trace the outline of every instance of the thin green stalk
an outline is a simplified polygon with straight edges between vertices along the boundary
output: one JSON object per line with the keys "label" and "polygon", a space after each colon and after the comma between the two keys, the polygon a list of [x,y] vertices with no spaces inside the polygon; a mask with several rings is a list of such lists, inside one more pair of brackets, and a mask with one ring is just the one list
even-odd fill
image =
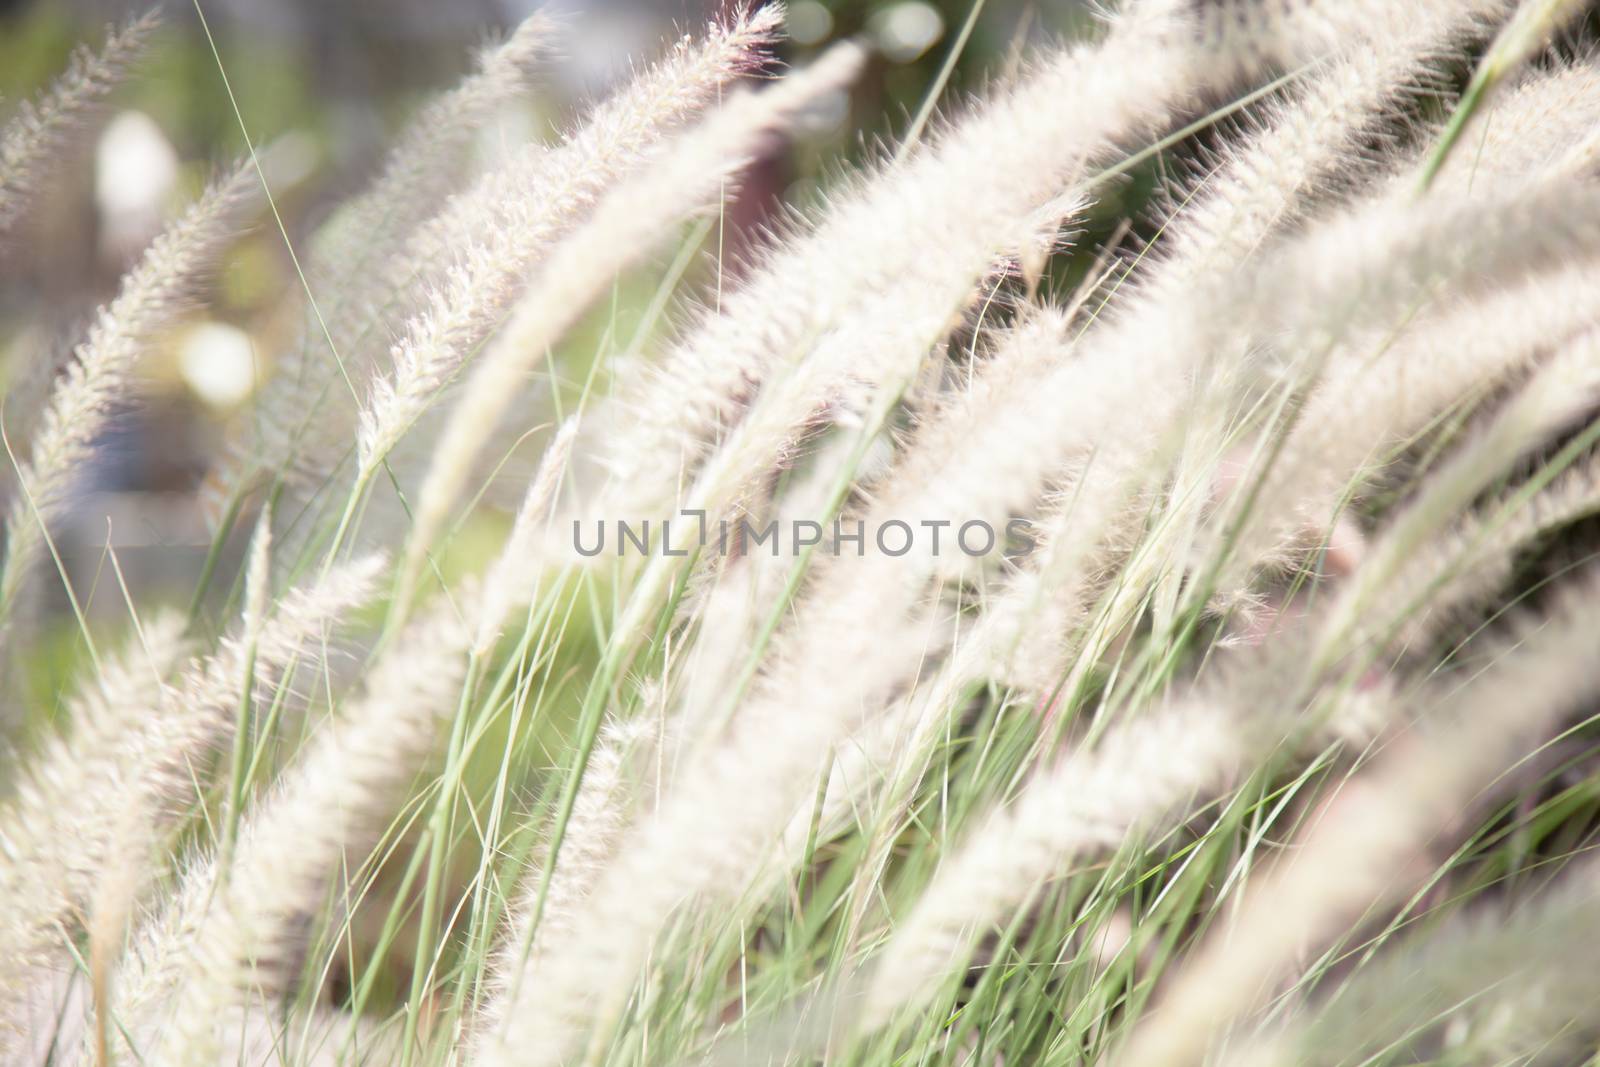
{"label": "thin green stalk", "polygon": [[227,540],[241,512],[245,495],[236,489],[230,495],[212,538],[187,610],[187,617],[191,627],[197,620],[206,595],[213,579]]}
{"label": "thin green stalk", "polygon": [[222,850],[221,869],[226,872],[230,869],[245,800],[254,700],[254,676],[257,646],[253,634],[248,643],[242,672],[240,696],[234,727],[234,735],[230,760],[228,801],[221,846]]}
{"label": "thin green stalk", "polygon": [[895,162],[900,162],[919,144],[925,129],[969,41],[978,20],[986,4],[986,0],[974,0],[955,40],[950,47],[934,80],[924,94],[923,100],[913,121],[896,152]]}
{"label": "thin green stalk", "polygon": [[1587,6],[1587,0],[1530,0],[1523,5],[1498,37],[1476,69],[1470,82],[1424,166],[1416,192],[1419,197],[1426,193],[1456,147],[1471,120],[1483,107],[1500,85],[1513,75],[1542,44],[1549,35]]}
{"label": "thin green stalk", "polygon": [[464,759],[463,752],[472,697],[479,668],[479,660],[476,652],[469,654],[466,672],[453,724],[445,766],[427,829],[429,839],[427,873],[420,915],[411,987],[402,1042],[401,1067],[411,1067],[416,1049],[417,1030],[422,1000],[432,980],[438,957],[435,943],[456,798],[462,779]]}

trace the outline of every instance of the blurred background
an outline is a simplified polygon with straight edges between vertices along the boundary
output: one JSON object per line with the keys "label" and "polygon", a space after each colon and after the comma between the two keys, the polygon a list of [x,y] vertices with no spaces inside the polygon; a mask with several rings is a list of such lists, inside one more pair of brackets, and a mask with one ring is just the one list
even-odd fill
{"label": "blurred background", "polygon": [[[45,193],[29,202],[30,214],[0,237],[0,385],[8,440],[18,443],[98,307],[113,297],[120,277],[167,221],[252,144],[266,147],[266,175],[291,243],[303,250],[321,222],[374,175],[409,115],[473,69],[475,52],[535,10],[534,0],[200,0],[168,0],[153,48],[53,168]],[[13,740],[34,737],[58,713],[70,676],[88,655],[78,610],[98,634],[126,627],[130,597],[144,615],[156,604],[186,605],[213,540],[204,479],[273,363],[299,343],[304,322],[294,261],[271,218],[261,218],[232,245],[214,283],[183,326],[141,356],[137,389],[114,418],[74,490],[75,508],[52,534],[78,603],[45,564],[26,650],[12,657],[0,718],[11,721]],[[815,204],[831,183],[904,133],[936,85],[950,98],[1015,73],[1029,44],[1078,32],[1090,13],[1079,0],[793,0],[778,63],[804,64],[832,40],[864,38],[874,56],[857,84],[747,171],[717,237],[725,265],[783,210]],[[536,77],[534,91],[479,136],[474,163],[486,168],[515,146],[571,129],[588,106],[685,32],[697,33],[721,13],[718,0],[562,0],[552,8],[566,25],[561,49]],[[0,0],[0,123],[59,76],[75,47],[98,48],[109,26],[143,13],[143,0]],[[609,315],[638,321],[673,254],[670,250],[620,283]],[[218,574],[236,575],[251,516],[237,524]],[[691,295],[709,291],[717,264],[705,255],[684,288]],[[454,543],[494,547],[501,531],[467,529]],[[594,359],[601,342],[579,329],[567,345]],[[0,470],[0,503],[14,490],[15,478]]]}
{"label": "blurred background", "polygon": [[[204,0],[202,6],[251,140],[275,145],[274,189],[294,237],[303,235],[374,172],[407,114],[470,70],[474,50],[542,5],[540,0]],[[82,158],[59,168],[63,180],[29,223],[10,236],[0,262],[0,320],[12,337],[19,317],[54,337],[108,295],[116,279],[173,208],[191,196],[214,170],[238,157],[245,143],[204,28],[189,0],[168,0],[157,44],[81,145]],[[804,203],[838,157],[856,156],[906,127],[972,18],[949,79],[953,89],[970,88],[1016,64],[1027,38],[1066,32],[1088,15],[1079,0],[798,0],[790,5],[790,36],[781,60],[798,63],[835,38],[863,36],[876,47],[876,60],[850,99],[748,180],[736,226],[757,225],[780,199]],[[557,0],[546,7],[560,13],[568,28],[560,55],[546,67],[524,113],[509,115],[484,140],[521,141],[563,128],[590,101],[675,37],[715,18],[723,0]],[[0,0],[0,114],[7,114],[61,72],[74,45],[98,43],[108,25],[146,10],[140,0]],[[251,314],[271,305],[282,292],[288,261],[277,233],[260,233],[236,255],[215,309],[225,320],[248,329]],[[199,400],[230,407],[243,399],[219,371],[207,377],[191,369],[186,382]],[[223,334],[214,331],[201,339],[219,347]]]}
{"label": "blurred background", "polygon": [[[241,157],[247,141],[272,146],[268,178],[291,240],[298,245],[374,172],[408,115],[473,68],[474,52],[540,6],[540,0],[201,0],[204,23],[191,0],[167,0],[155,46],[54,170],[48,191],[0,242],[0,362],[7,424],[20,434],[41,391],[15,388],[22,379],[60,368],[97,307],[113,295],[118,278],[153,236],[219,170]],[[181,598],[205,555],[211,536],[198,491],[212,457],[288,337],[282,320],[299,287],[282,235],[263,221],[238,241],[190,324],[146,355],[135,402],[119,413],[78,489],[84,504],[57,537],[89,616],[126,614],[108,569],[111,549],[141,596]],[[1093,15],[1085,0],[793,0],[780,63],[803,63],[828,43],[848,36],[868,41],[875,57],[855,88],[747,174],[725,223],[727,258],[786,205],[812,205],[842,173],[903,133],[936,85],[948,100],[1014,74],[1034,45],[1080,33]],[[479,165],[530,139],[556,136],[634,67],[718,15],[723,0],[557,0],[547,6],[567,24],[561,51],[541,72],[533,94],[479,137]],[[59,75],[75,46],[98,47],[109,26],[147,10],[140,0],[0,0],[0,120]],[[61,637],[78,640],[57,581],[51,583]],[[219,59],[241,112],[236,116],[219,70]],[[1108,219],[1124,213],[1115,196],[1104,207]]]}

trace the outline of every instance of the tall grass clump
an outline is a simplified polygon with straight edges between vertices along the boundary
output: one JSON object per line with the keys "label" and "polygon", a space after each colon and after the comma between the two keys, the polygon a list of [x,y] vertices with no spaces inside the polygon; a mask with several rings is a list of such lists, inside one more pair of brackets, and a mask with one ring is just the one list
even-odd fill
{"label": "tall grass clump", "polygon": [[[1600,572],[1600,75],[1582,3],[1522,0],[1121,0],[1068,41],[1017,40],[1017,62],[971,99],[950,99],[945,70],[900,134],[816,179],[822,194],[727,256],[728,212],[752,163],[803,137],[876,61],[865,37],[781,66],[782,6],[740,6],[658,51],[549,136],[480,159],[471,146],[586,26],[535,13],[409,123],[369,184],[312,229],[279,206],[271,150],[250,148],[153,239],[82,333],[24,434],[10,435],[0,600],[8,731],[0,823],[0,1060],[21,1064],[1081,1064],[1589,1063],[1600,1051],[1600,870],[1588,856],[1600,832]],[[57,543],[71,525],[110,523],[82,485],[157,360],[251,229],[280,242],[294,270],[262,384],[188,491],[212,521],[178,588],[149,590],[108,544],[99,574]],[[157,24],[146,16],[80,55],[0,132],[0,225],[6,257],[27,255],[20,219]]]}

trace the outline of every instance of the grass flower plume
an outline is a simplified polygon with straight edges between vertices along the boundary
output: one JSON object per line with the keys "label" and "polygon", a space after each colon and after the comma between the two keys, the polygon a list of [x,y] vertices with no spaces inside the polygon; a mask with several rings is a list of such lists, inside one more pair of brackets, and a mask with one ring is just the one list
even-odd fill
{"label": "grass flower plume", "polygon": [[[54,373],[36,329],[14,342],[49,398],[13,419],[0,591],[8,734],[0,814],[0,1060],[29,1065],[399,1064],[403,1067],[767,1063],[1124,1065],[1589,1062],[1600,1045],[1597,695],[1595,538],[1600,489],[1600,75],[1588,4],[1547,0],[1119,0],[1050,41],[1019,19],[1006,66],[967,98],[948,88],[981,2],[919,109],[799,182],[770,225],[733,230],[774,159],[809,154],[883,66],[872,33],[812,48],[819,4],[790,44],[781,4],[742,4],[660,48],[540,139],[498,117],[525,106],[587,18],[533,13],[407,123],[371,181],[314,226],[280,195],[271,151],[222,174],[147,244]],[[296,268],[261,363],[271,374],[221,433],[190,493],[213,538],[154,593],[108,540],[96,571],[59,545],[86,524],[111,529],[94,471],[241,238],[257,219]],[[152,15],[115,29],[13,112],[0,137],[0,235],[9,256],[48,236],[23,223],[159,27]]]}

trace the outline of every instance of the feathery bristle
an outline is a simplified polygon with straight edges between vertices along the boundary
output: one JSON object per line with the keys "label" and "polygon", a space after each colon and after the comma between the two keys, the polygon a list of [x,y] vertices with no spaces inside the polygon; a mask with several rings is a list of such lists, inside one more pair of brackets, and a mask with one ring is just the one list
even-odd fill
{"label": "feathery bristle", "polygon": [[358,441],[360,469],[370,473],[461,368],[471,349],[495,325],[527,273],[557,238],[616,181],[639,165],[660,139],[712,102],[721,88],[749,67],[775,34],[777,15],[764,9],[738,18],[697,45],[684,44],[605,103],[562,146],[540,156],[532,168],[513,167],[504,177],[489,176],[417,237],[424,242],[438,234],[456,254],[424,308],[412,319],[405,336],[391,351],[393,370],[377,380],[363,407]]}
{"label": "feathery bristle", "polygon": [[35,101],[23,104],[18,114],[0,131],[0,233],[6,232],[27,209],[28,202],[44,182],[53,163],[90,112],[121,82],[130,66],[143,54],[160,19],[159,9],[154,9],[110,32],[98,53],[83,48],[74,52],[68,67],[47,93]]}
{"label": "feathery bristle", "polygon": [[525,90],[530,74],[553,45],[559,29],[547,14],[535,13],[518,26],[504,43],[481,52],[476,72],[422,109],[408,124],[373,183],[330,222],[312,250],[312,294],[321,313],[299,341],[284,353],[255,405],[260,416],[249,425],[250,436],[235,438],[223,467],[213,472],[213,491],[222,495],[242,490],[241,480],[257,469],[301,475],[304,448],[325,443],[328,423],[337,423],[347,389],[342,373],[359,382],[379,316],[396,296],[389,286],[392,269],[386,261],[405,256],[409,239],[465,179],[460,158],[485,124]]}
{"label": "feathery bristle", "polygon": [[253,168],[242,166],[207,189],[206,194],[152,244],[125,279],[116,298],[100,310],[55,389],[18,474],[19,489],[6,514],[7,549],[0,578],[0,615],[9,625],[20,592],[44,544],[47,530],[66,506],[73,479],[89,457],[117,402],[127,394],[139,357],[154,336],[174,325],[187,306],[186,300],[231,237],[258,180]]}

